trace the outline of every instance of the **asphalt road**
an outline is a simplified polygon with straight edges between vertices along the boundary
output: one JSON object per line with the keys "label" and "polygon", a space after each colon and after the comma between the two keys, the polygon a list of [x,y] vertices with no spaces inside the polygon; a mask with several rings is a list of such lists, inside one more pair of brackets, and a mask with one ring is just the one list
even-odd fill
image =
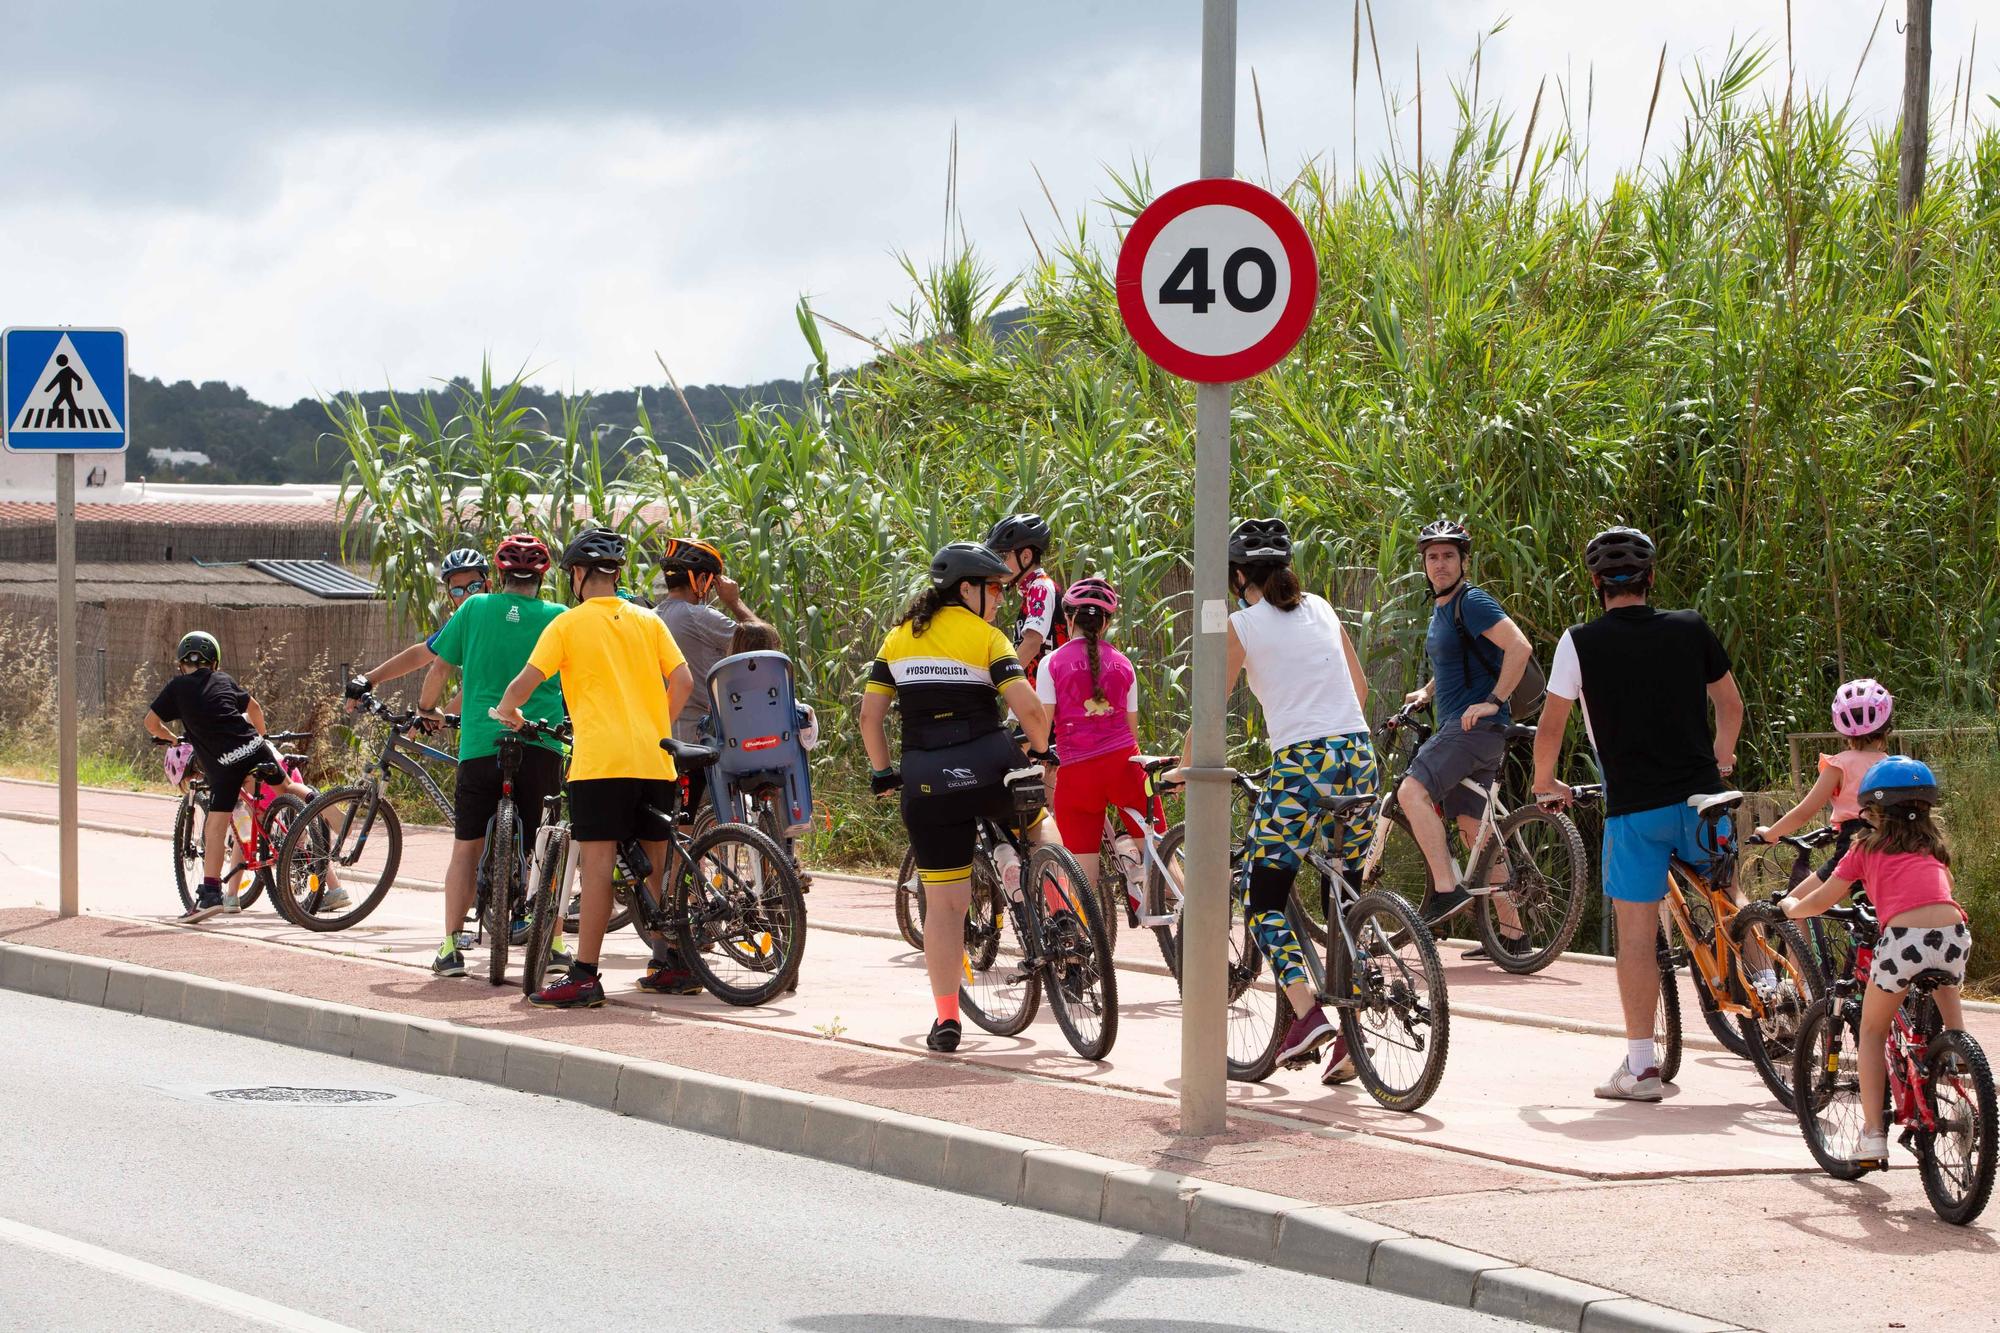
{"label": "asphalt road", "polygon": [[[158,1329],[523,1327],[571,1321],[613,1328],[983,1331],[1022,1328],[1238,1333],[1263,1329],[1466,1330],[1525,1326],[1237,1261],[1077,1221],[977,1200],[482,1084],[424,1076],[178,1025],[0,991],[0,1323],[8,1327]],[[398,1100],[336,1106],[212,1100],[204,1089],[271,1086],[404,1093]]]}

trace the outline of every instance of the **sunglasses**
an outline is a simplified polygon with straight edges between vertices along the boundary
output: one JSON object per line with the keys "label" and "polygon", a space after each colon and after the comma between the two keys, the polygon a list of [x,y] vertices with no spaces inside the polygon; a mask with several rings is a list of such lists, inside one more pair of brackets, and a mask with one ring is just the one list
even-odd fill
{"label": "sunglasses", "polygon": [[462,600],[471,595],[484,592],[486,588],[486,581],[476,578],[463,585],[447,587],[447,593],[453,600]]}

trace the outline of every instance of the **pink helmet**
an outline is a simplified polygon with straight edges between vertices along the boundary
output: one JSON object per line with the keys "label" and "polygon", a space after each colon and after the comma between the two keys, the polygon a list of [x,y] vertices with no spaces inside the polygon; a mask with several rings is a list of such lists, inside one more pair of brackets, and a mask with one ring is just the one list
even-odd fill
{"label": "pink helmet", "polygon": [[179,741],[167,747],[164,752],[163,763],[165,774],[170,784],[176,786],[181,785],[188,773],[193,757],[193,750],[191,744],[185,741]]}
{"label": "pink helmet", "polygon": [[1108,615],[1115,615],[1118,609],[1118,597],[1115,587],[1105,579],[1091,575],[1072,584],[1063,593],[1064,605],[1071,611],[1084,607],[1096,608]]}
{"label": "pink helmet", "polygon": [[1852,738],[1872,735],[1888,723],[1893,713],[1894,699],[1885,687],[1871,677],[1847,682],[1837,689],[1831,711],[1833,726],[1841,735]]}

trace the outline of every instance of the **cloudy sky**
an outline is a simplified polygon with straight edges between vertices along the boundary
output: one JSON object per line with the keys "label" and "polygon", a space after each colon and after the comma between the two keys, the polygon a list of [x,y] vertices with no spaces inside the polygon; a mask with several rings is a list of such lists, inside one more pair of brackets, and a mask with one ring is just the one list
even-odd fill
{"label": "cloudy sky", "polygon": [[[659,381],[656,351],[685,383],[738,383],[797,375],[807,360],[791,311],[798,296],[857,329],[881,331],[906,290],[894,254],[938,252],[948,145],[957,127],[963,223],[991,263],[1010,273],[1032,255],[1026,224],[1045,236],[1056,222],[1033,174],[1038,167],[1064,214],[1096,214],[1107,167],[1144,162],[1161,185],[1195,174],[1198,0],[708,0],[457,0],[351,0],[323,5],[0,0],[10,57],[0,96],[0,324],[120,324],[132,332],[134,371],[174,379],[228,379],[273,402],[321,391],[414,385],[475,369],[484,353],[549,385],[606,390]],[[1482,89],[1525,110],[1540,79],[1550,78],[1545,125],[1567,84],[1579,133],[1593,77],[1590,131],[1599,183],[1635,157],[1660,43],[1669,51],[1662,124],[1679,119],[1679,76],[1720,60],[1734,37],[1777,43],[1769,85],[1783,94],[1785,18],[1783,0],[1515,0],[1510,25],[1487,45]],[[1385,151],[1384,110],[1365,33],[1359,115],[1350,113],[1351,0],[1242,0],[1238,155],[1245,175],[1263,177],[1248,71],[1257,70],[1275,176],[1320,153],[1346,175],[1352,138],[1365,164]],[[1420,47],[1431,123],[1482,33],[1511,12],[1489,0],[1387,0],[1374,6],[1389,101],[1408,103]],[[1846,93],[1882,0],[1800,0],[1795,59],[1800,81]],[[1857,112],[1877,122],[1893,119],[1903,60],[1894,1],[1857,81]],[[1971,3],[1941,0],[1935,36],[1939,113],[1973,41]],[[1989,119],[2000,83],[2000,23],[1979,46],[1970,86]]]}

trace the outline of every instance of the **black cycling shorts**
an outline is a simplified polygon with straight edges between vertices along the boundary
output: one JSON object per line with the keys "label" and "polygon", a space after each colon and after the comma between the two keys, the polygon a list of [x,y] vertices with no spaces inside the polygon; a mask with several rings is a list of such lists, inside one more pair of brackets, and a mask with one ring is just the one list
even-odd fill
{"label": "black cycling shorts", "polygon": [[571,835],[576,842],[665,841],[678,799],[677,783],[669,780],[621,778],[571,780],[567,786]]}
{"label": "black cycling shorts", "polygon": [[1027,765],[1024,755],[1005,733],[996,731],[961,744],[938,750],[904,750],[902,760],[901,812],[923,883],[949,883],[969,879],[977,838],[977,822],[982,816],[1007,825],[1015,822],[1013,800],[1003,781],[1007,772]]}
{"label": "black cycling shorts", "polygon": [[[484,839],[501,799],[502,773],[497,755],[487,755],[459,762],[453,791],[454,837],[461,842]],[[559,754],[539,746],[524,744],[522,761],[517,773],[512,797],[524,830],[522,847],[531,847],[542,817],[544,797],[556,794],[562,787],[562,760]]]}
{"label": "black cycling shorts", "polygon": [[234,763],[222,764],[203,770],[209,793],[209,808],[211,812],[232,812],[241,797],[243,788],[253,775],[261,775],[266,782],[282,784],[291,780],[277,764],[275,748],[266,741],[248,756]]}

